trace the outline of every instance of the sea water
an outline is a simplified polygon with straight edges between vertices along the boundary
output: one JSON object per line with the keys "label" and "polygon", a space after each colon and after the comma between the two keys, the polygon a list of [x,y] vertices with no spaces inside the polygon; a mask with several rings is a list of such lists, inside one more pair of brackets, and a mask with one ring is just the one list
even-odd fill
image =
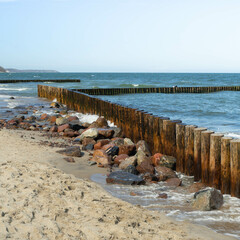
{"label": "sea water", "polygon": [[[46,83],[28,83],[0,84],[0,118],[11,118],[14,114],[14,110],[21,109],[21,106],[28,106],[33,105],[44,106],[40,112],[48,112],[49,101],[37,97],[37,84],[45,84],[58,87],[67,88],[118,88],[125,87],[129,88],[148,87],[169,87],[176,86],[180,87],[189,86],[223,86],[240,85],[240,74],[196,74],[174,73],[15,73],[17,74],[1,73],[0,80],[10,79],[16,79],[20,80],[29,79],[45,79]],[[133,94],[110,96],[99,96],[100,98],[131,107],[140,109],[159,116],[163,116],[181,120],[187,124],[192,124],[207,128],[216,132],[220,132],[226,135],[238,138],[240,137],[240,111],[239,102],[240,92],[215,92],[217,93],[193,94],[163,94],[155,93],[147,94]],[[186,220],[207,226],[217,231],[240,239],[240,199],[233,198],[228,195],[224,195],[224,204],[221,210],[207,212],[192,210],[190,203],[194,195],[183,192],[177,192],[167,188],[163,183],[155,184],[148,186],[131,186],[109,185],[105,185],[105,176],[96,175],[91,178],[100,184],[113,195],[133,204],[140,204],[148,209],[163,212],[169,216],[181,221]],[[72,79],[81,79],[80,83],[51,83],[47,80],[54,79]],[[90,122],[97,118],[97,116],[89,116],[78,114],[79,117]],[[167,193],[168,199],[158,199],[159,193]],[[193,181],[188,177],[182,176],[184,182]],[[135,192],[135,196],[131,196],[131,192]],[[9,112],[10,108],[13,112]],[[13,97],[16,99],[9,99]]]}

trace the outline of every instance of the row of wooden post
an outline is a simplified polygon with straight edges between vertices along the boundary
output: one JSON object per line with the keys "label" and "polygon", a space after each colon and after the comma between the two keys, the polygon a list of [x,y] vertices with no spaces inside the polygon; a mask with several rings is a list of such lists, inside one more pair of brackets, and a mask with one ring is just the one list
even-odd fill
{"label": "row of wooden post", "polygon": [[82,80],[78,79],[51,79],[45,80],[47,79],[43,80],[45,79],[32,79],[26,80],[26,79],[24,80],[0,80],[0,83],[16,83],[31,82],[55,82],[59,83],[64,82],[78,82],[78,83]]}
{"label": "row of wooden post", "polygon": [[77,91],[91,95],[112,95],[142,93],[206,93],[222,91],[240,91],[240,86],[210,86],[208,87],[167,87],[147,88],[113,88],[85,89],[74,89],[74,91]]}
{"label": "row of wooden post", "polygon": [[135,142],[140,140],[144,140],[149,144],[152,154],[157,152],[176,157],[177,161],[177,170],[190,176],[193,175],[196,181],[201,181],[211,186],[221,189],[222,193],[230,194],[233,196],[240,197],[240,139],[233,139],[203,128],[199,128],[194,125],[187,125],[178,120],[171,120],[167,117],[155,116],[138,109],[134,109],[90,96],[86,94],[70,90],[46,86],[38,85],[38,93],[39,97],[44,97],[51,100],[56,99],[67,106],[72,109],[84,113],[100,115],[113,122],[122,129],[126,136],[130,138]]}

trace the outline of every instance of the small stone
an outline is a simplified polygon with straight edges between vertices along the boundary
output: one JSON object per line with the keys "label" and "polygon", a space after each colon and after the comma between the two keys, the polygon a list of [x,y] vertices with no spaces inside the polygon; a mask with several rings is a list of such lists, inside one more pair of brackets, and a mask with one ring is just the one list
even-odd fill
{"label": "small stone", "polygon": [[165,193],[160,193],[157,198],[166,199],[168,198],[168,195]]}
{"label": "small stone", "polygon": [[166,167],[170,168],[174,170],[176,170],[176,158],[175,158],[171,156],[163,155],[160,159],[159,163],[158,161],[158,166]]}
{"label": "small stone", "polygon": [[148,157],[144,151],[140,149],[139,149],[136,154],[137,160],[138,165],[139,165],[144,161],[148,159]]}
{"label": "small stone", "polygon": [[166,180],[166,185],[170,187],[177,187],[181,185],[181,180],[178,178],[170,178]]}
{"label": "small stone", "polygon": [[105,145],[109,144],[110,140],[108,139],[101,139],[103,140],[98,140],[96,144],[94,146],[94,150],[100,149]]}
{"label": "small stone", "polygon": [[74,163],[75,162],[74,158],[70,157],[68,158],[64,158],[64,160],[68,161],[66,162]]}
{"label": "small stone", "polygon": [[65,148],[67,149],[57,151],[57,152],[67,156],[80,157],[81,157],[81,152],[80,147],[76,146],[72,146],[70,147]]}
{"label": "small stone", "polygon": [[93,161],[97,162],[98,166],[101,167],[108,167],[111,163],[111,158],[105,151],[100,149],[101,150],[98,150],[94,151],[93,156],[94,157],[90,160]]}
{"label": "small stone", "polygon": [[151,157],[152,164],[156,167],[157,165],[158,167],[162,156],[164,156],[164,155],[160,153],[157,153],[155,154]]}
{"label": "small stone", "polygon": [[65,130],[70,128],[69,124],[63,124],[65,125],[58,126],[58,132],[62,132],[65,131]]}
{"label": "small stone", "polygon": [[159,166],[155,168],[156,174],[157,178],[158,176],[158,181],[164,181],[170,178],[177,178],[177,176],[175,172],[171,169],[166,167],[161,167]]}
{"label": "small stone", "polygon": [[59,108],[60,106],[61,105],[57,102],[52,102],[50,105],[51,108]]}
{"label": "small stone", "polygon": [[130,173],[132,174],[137,175],[139,174],[139,173],[136,168],[135,166],[131,165],[128,166],[128,167],[123,170]]}
{"label": "small stone", "polygon": [[82,150],[83,148],[83,150],[90,151],[94,149],[94,145],[92,144],[86,144],[88,145],[83,146]]}
{"label": "small stone", "polygon": [[[93,138],[89,138],[87,137],[83,139],[82,144],[84,146],[86,146],[90,144],[95,145],[96,143],[96,142]],[[74,141],[76,140],[77,142],[77,139],[80,143],[80,140],[78,136]]]}
{"label": "small stone", "polygon": [[98,163],[94,161],[88,161],[88,164],[91,166],[96,165]]}
{"label": "small stone", "polygon": [[114,164],[117,164],[118,165],[127,158],[130,157],[126,154],[122,154],[117,156],[116,157],[114,160]]}
{"label": "small stone", "polygon": [[45,113],[46,114],[42,114],[40,118],[40,120],[47,120],[51,117],[49,115]]}

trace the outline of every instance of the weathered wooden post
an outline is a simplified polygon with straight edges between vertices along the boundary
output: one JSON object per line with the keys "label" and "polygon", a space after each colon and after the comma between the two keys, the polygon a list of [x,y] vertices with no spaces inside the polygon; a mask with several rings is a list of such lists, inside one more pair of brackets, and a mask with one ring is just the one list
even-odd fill
{"label": "weathered wooden post", "polygon": [[176,171],[182,172],[183,173],[185,168],[184,163],[185,163],[184,158],[185,160],[185,127],[186,125],[182,123],[177,123],[176,126],[176,160],[177,160],[176,165]]}
{"label": "weathered wooden post", "polygon": [[185,128],[185,171],[186,175],[190,176],[194,175],[194,129],[198,126],[192,125],[186,125]]}
{"label": "weathered wooden post", "polygon": [[209,182],[210,186],[212,186],[218,189],[222,188],[221,187],[221,138],[224,136],[221,134],[211,134],[210,139],[210,158],[209,165]]}
{"label": "weathered wooden post", "polygon": [[231,196],[238,197],[240,197],[240,139],[235,139],[230,141],[230,159],[231,177]]}
{"label": "weathered wooden post", "polygon": [[213,131],[208,130],[206,131],[202,131],[201,134],[201,166],[202,170],[201,179],[203,183],[209,183],[209,168],[210,150],[210,135],[214,133]]}
{"label": "weathered wooden post", "polygon": [[201,132],[208,130],[205,128],[195,128],[194,131],[194,179],[195,181],[199,181],[201,178]]}
{"label": "weathered wooden post", "polygon": [[230,171],[230,141],[233,139],[230,137],[223,137],[221,140],[221,192],[224,194],[230,194],[230,188],[231,176]]}

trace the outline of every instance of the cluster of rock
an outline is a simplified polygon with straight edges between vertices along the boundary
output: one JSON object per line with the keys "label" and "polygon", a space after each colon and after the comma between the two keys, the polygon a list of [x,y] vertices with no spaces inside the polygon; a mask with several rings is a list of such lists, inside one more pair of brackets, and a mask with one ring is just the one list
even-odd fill
{"label": "cluster of rock", "polygon": [[[176,173],[176,160],[173,156],[168,156],[158,153],[151,155],[148,144],[143,139],[135,143],[130,139],[125,137],[120,128],[116,127],[110,127],[106,119],[100,116],[93,124],[80,122],[79,117],[68,115],[68,110],[58,103],[52,102],[51,108],[56,109],[55,114],[51,115],[44,113],[39,116],[29,115],[28,111],[23,111],[17,116],[9,120],[0,119],[0,127],[5,127],[11,129],[15,129],[19,128],[27,130],[38,131],[45,131],[53,137],[65,137],[71,140],[73,146],[67,147],[63,150],[57,151],[69,157],[82,157],[82,150],[89,151],[92,156],[90,160],[90,165],[97,164],[98,167],[109,167],[111,172],[106,179],[107,183],[124,184],[140,184],[164,182],[167,187],[178,189],[183,183]],[[193,184],[189,190],[195,192],[193,206],[199,209],[205,210],[218,209],[223,203],[223,199],[221,193],[214,189],[205,189],[199,192],[198,191],[206,187],[202,184]],[[75,162],[73,158],[67,158],[67,162]],[[30,107],[32,112],[37,111],[36,109]],[[167,198],[166,193],[161,198]],[[82,144],[82,149],[79,148]]]}

